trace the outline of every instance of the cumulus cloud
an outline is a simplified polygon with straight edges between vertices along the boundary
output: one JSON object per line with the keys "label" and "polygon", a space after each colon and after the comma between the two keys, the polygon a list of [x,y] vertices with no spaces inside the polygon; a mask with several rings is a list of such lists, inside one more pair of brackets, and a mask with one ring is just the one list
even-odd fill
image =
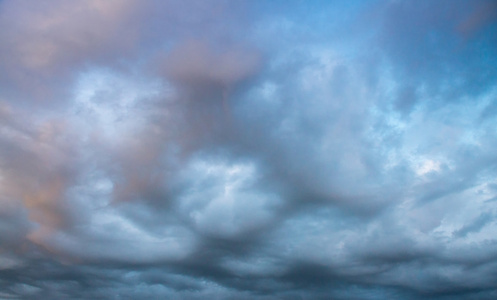
{"label": "cumulus cloud", "polygon": [[75,299],[149,298],[194,299],[492,299],[496,297],[497,219],[495,104],[497,89],[495,27],[495,4],[491,1],[342,1],[326,3],[243,1],[42,1],[35,3],[7,0],[0,4],[0,179],[0,298]]}

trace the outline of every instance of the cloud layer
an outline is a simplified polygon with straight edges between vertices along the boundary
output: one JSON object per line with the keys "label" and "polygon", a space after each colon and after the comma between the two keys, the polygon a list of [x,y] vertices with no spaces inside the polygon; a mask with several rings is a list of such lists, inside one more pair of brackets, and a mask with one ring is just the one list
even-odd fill
{"label": "cloud layer", "polygon": [[126,299],[149,298],[188,299],[493,299],[497,297],[497,135],[494,127],[497,121],[497,5],[492,0],[464,1],[285,1],[65,1],[53,0],[36,2],[4,0],[0,2],[0,222],[0,299]]}

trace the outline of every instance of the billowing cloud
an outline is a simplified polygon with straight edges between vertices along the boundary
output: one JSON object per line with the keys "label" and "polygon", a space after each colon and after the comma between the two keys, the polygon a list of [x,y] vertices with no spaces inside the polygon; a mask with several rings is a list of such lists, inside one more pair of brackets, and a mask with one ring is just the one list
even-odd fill
{"label": "billowing cloud", "polygon": [[26,299],[151,298],[188,299],[492,299],[497,298],[497,208],[497,136],[495,131],[497,90],[496,6],[494,1],[337,1],[330,3],[243,1],[67,1],[51,0],[36,2],[5,0],[0,2],[0,261],[0,298]]}

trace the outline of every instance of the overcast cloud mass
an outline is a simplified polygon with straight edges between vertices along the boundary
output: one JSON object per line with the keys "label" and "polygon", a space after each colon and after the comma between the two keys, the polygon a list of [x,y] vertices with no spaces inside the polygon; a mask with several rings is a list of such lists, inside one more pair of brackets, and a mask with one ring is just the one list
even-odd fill
{"label": "overcast cloud mass", "polygon": [[0,299],[497,299],[497,1],[491,0],[252,1],[148,0],[0,0]]}

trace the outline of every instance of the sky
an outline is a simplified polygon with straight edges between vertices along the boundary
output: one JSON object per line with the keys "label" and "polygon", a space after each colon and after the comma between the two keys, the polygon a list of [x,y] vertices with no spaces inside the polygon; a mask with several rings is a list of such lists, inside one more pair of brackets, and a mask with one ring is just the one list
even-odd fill
{"label": "sky", "polygon": [[497,299],[497,2],[493,0],[348,0],[338,1],[259,0],[0,0],[0,299],[455,299]]}

